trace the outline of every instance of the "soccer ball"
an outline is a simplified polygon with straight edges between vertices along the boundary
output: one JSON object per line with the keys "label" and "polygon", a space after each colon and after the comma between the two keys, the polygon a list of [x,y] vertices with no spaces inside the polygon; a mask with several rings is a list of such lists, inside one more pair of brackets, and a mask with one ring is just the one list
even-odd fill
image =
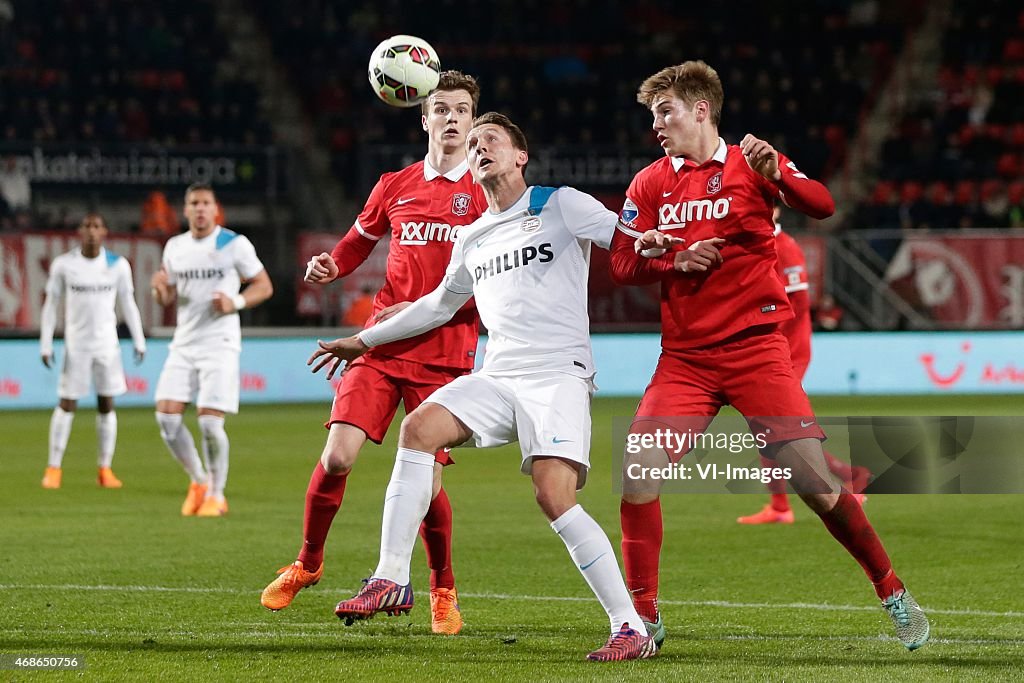
{"label": "soccer ball", "polygon": [[406,35],[395,35],[381,42],[371,54],[368,70],[369,81],[378,97],[388,105],[399,107],[411,107],[420,103],[438,85],[440,73],[440,63],[436,52],[430,44],[418,37]]}

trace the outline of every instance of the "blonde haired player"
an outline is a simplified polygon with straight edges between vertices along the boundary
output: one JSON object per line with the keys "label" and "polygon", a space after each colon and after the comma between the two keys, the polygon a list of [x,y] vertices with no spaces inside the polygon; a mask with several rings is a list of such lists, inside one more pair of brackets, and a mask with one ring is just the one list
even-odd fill
{"label": "blonde haired player", "polygon": [[[186,516],[216,517],[227,514],[228,506],[224,495],[229,465],[229,441],[224,428],[224,415],[239,411],[239,360],[241,342],[239,311],[259,305],[273,295],[272,283],[250,240],[215,223],[219,205],[211,185],[193,184],[186,190],[184,212],[190,230],[171,238],[165,245],[161,269],[151,279],[153,297],[162,305],[177,304],[176,328],[155,393],[157,421],[163,440],[190,477],[190,487],[180,512]],[[205,464],[200,461],[191,432],[183,424],[184,409],[195,399]],[[249,284],[240,292],[242,283]]]}
{"label": "blonde haired player", "polygon": [[49,459],[42,483],[43,488],[56,489],[61,487],[63,457],[70,434],[78,399],[88,393],[91,379],[97,394],[98,484],[106,488],[120,488],[123,484],[110,469],[117,439],[117,421],[113,397],[126,393],[127,389],[116,330],[117,320],[114,303],[119,305],[132,337],[137,363],[142,361],[146,348],[140,314],[134,298],[131,267],[126,259],[106,249],[103,244],[109,231],[101,214],[90,212],[77,227],[81,245],[54,259],[49,272],[41,318],[40,351],[43,364],[48,368],[54,363],[53,340],[60,302],[65,304],[65,351],[58,392],[60,400],[51,417],[49,436]]}

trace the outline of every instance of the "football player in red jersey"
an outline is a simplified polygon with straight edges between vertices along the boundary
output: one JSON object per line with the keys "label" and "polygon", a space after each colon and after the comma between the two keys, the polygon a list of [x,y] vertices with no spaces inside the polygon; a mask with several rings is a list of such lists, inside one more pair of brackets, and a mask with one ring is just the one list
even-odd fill
{"label": "football player in red jersey", "polygon": [[[612,249],[612,276],[619,284],[641,284],[661,280],[663,350],[656,370],[640,404],[631,430],[642,433],[676,420],[695,431],[703,431],[724,404],[731,404],[747,418],[751,431],[768,445],[762,452],[791,470],[794,489],[868,574],[904,645],[913,650],[926,642],[929,630],[925,615],[895,573],[885,550],[852,493],[834,484],[825,465],[821,443],[824,437],[794,369],[787,342],[777,326],[793,316],[782,282],[775,273],[776,256],[771,215],[776,198],[813,218],[824,219],[834,212],[834,202],[826,187],[803,173],[768,142],[747,134],[738,145],[729,145],[717,134],[724,96],[719,75],[703,61],[692,61],[658,71],[642,83],[637,98],[653,114],[653,128],[666,156],[640,171],[630,184]],[[621,509],[622,543],[627,582],[650,633],[663,641],[664,629],[657,608],[658,571],[662,541],[662,522],[658,483],[626,481]],[[626,456],[626,466],[665,467],[670,456],[663,450],[650,449]],[[660,263],[661,275],[638,277],[635,261],[646,256]]]}
{"label": "football player in red jersey", "polygon": [[[805,255],[798,242],[788,233],[782,230],[780,222],[780,207],[776,205],[773,211],[777,258],[777,272],[781,279],[795,316],[779,324],[779,329],[789,342],[795,376],[802,381],[811,360],[811,345],[812,329],[810,297]],[[771,495],[771,501],[756,513],[738,518],[739,523],[748,525],[769,524],[790,524],[794,522],[794,516],[786,492],[787,482],[783,479],[773,479],[766,485]],[[836,475],[861,504],[867,499],[863,491],[870,478],[867,468],[854,466],[837,459],[827,451],[823,451],[829,471]],[[762,467],[772,468],[776,465],[765,456],[761,456]]]}
{"label": "football player in red jersey", "polygon": [[[322,253],[310,259],[305,280],[324,285],[358,268],[384,236],[391,234],[385,284],[375,297],[369,325],[395,312],[395,304],[413,301],[437,288],[445,272],[458,230],[478,218],[488,205],[481,189],[473,182],[466,159],[465,140],[476,112],[480,91],[475,79],[456,71],[442,72],[438,86],[423,103],[421,121],[428,136],[427,157],[397,172],[383,174],[351,228],[330,254]],[[325,541],[344,494],[346,480],[366,439],[381,443],[401,401],[409,413],[439,387],[472,370],[478,337],[478,317],[471,301],[445,325],[416,338],[377,347],[351,364],[338,385],[329,420],[327,441],[307,487],[302,545],[296,561],[279,571],[280,576],[265,589],[260,602],[274,611],[287,606],[301,588],[314,584],[321,578]],[[441,467],[451,461],[447,450],[436,453],[434,496],[420,530],[431,571],[432,630],[437,633],[456,634],[462,626],[451,565],[452,510],[441,482]]]}

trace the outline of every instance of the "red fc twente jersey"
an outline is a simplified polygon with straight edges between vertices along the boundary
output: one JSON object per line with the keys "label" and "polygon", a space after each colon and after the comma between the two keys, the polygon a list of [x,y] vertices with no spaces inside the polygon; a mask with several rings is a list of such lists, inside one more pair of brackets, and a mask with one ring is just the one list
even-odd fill
{"label": "red fc twente jersey", "polygon": [[[721,141],[713,157],[702,165],[678,158],[663,157],[639,172],[631,183],[620,219],[625,227],[641,232],[655,228],[686,240],[687,245],[706,238],[721,237],[728,241],[720,247],[724,262],[720,268],[704,273],[678,274],[663,279],[661,312],[664,349],[682,350],[715,344],[752,326],[774,323],[793,317],[782,282],[776,272],[776,252],[771,208],[780,195],[779,187],[750,169],[739,147]],[[801,174],[780,152],[778,164],[783,174]]]}
{"label": "red fc twente jersey", "polygon": [[[390,231],[391,239],[384,286],[374,298],[373,313],[401,301],[413,301],[432,291],[440,284],[450,259],[453,244],[459,229],[477,219],[487,207],[482,189],[474,183],[465,162],[442,176],[421,160],[397,172],[384,174],[376,184],[352,229],[368,240],[378,241]],[[472,368],[479,331],[475,305],[470,301],[446,324],[417,337],[375,347],[374,353],[430,365],[467,369]]]}

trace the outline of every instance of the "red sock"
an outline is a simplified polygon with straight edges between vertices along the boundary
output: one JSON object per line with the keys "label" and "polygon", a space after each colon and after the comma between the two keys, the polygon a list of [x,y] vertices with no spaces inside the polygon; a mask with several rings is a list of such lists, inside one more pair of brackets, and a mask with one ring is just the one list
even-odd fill
{"label": "red sock", "polygon": [[306,494],[303,532],[304,542],[297,559],[302,562],[305,571],[316,571],[323,562],[325,542],[334,518],[342,503],[348,474],[331,475],[325,469],[319,460],[310,478]]}
{"label": "red sock", "polygon": [[891,562],[881,542],[860,506],[849,492],[842,490],[834,508],[820,516],[829,532],[836,538],[859,563],[873,584],[877,594],[883,600],[893,593],[904,588],[902,583],[892,570]]}
{"label": "red sock", "polygon": [[452,510],[449,499],[443,487],[431,503],[420,527],[420,535],[423,541],[430,573],[430,586],[432,590],[438,588],[454,589],[455,581],[451,565],[452,521]]}
{"label": "red sock", "polygon": [[838,459],[828,452],[824,450],[824,456],[827,463],[828,469],[847,485],[851,482],[853,474],[852,466]]}
{"label": "red sock", "polygon": [[[771,507],[778,512],[787,512],[790,508],[786,491],[787,484],[786,480],[779,478],[772,478],[765,486],[771,494]],[[762,468],[766,468],[771,469],[779,466],[775,461],[761,456],[760,460]]]}
{"label": "red sock", "polygon": [[626,576],[626,582],[636,608],[642,618],[648,621],[656,621],[658,612],[657,603],[660,555],[663,538],[663,525],[660,498],[644,504],[632,504],[622,500],[620,507],[620,521],[623,535],[621,544]]}

